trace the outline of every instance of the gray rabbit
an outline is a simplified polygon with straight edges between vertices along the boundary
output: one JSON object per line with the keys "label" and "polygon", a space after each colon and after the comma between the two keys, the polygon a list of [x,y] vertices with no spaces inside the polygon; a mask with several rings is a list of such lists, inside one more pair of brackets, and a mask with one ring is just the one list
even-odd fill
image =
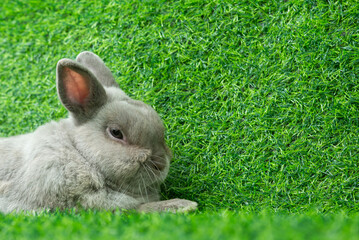
{"label": "gray rabbit", "polygon": [[157,113],[149,106],[140,101],[131,99],[120,89],[111,72],[97,55],[90,52],[83,52],[77,56],[76,61],[64,58],[57,63],[57,88],[59,97],[62,103],[69,112],[69,118],[45,124],[32,133],[0,139],[0,211],[5,213],[31,210],[35,211],[61,209],[76,207],[103,209],[136,209],[140,211],[165,211],[178,212],[196,209],[197,203],[181,199],[159,201],[159,186],[168,174],[171,153],[164,140],[164,127]]}

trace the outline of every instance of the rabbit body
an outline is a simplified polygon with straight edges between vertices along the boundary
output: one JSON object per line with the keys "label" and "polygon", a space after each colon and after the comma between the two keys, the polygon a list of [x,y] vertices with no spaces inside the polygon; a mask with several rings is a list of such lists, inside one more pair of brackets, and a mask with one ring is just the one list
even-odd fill
{"label": "rabbit body", "polygon": [[168,172],[171,154],[164,140],[164,127],[157,113],[149,106],[140,101],[132,100],[119,88],[110,71],[98,56],[90,52],[83,52],[77,57],[76,61],[65,59],[60,60],[57,66],[57,86],[59,98],[69,112],[69,117],[56,122],[50,122],[40,127],[32,133],[6,138],[0,138],[0,211],[5,213],[24,210],[61,209],[79,206],[86,208],[113,209],[119,208],[124,209],[138,208],[142,204],[159,201],[159,185],[165,178]]}

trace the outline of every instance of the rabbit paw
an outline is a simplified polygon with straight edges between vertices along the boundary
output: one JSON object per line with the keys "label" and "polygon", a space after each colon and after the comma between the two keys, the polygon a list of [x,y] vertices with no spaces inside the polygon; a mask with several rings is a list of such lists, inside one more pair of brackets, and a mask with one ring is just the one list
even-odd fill
{"label": "rabbit paw", "polygon": [[184,213],[193,211],[197,209],[197,203],[195,202],[183,199],[179,199],[175,199],[146,203],[139,206],[137,210],[140,212],[165,212],[180,213]]}

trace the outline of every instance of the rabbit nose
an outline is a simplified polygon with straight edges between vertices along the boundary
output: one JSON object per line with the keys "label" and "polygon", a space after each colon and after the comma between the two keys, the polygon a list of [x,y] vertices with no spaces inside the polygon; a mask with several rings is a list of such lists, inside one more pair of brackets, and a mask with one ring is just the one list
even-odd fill
{"label": "rabbit nose", "polygon": [[148,158],[151,154],[151,151],[150,150],[146,150],[140,153],[136,156],[136,160],[142,163],[146,162]]}
{"label": "rabbit nose", "polygon": [[147,158],[147,155],[143,153],[139,154],[137,157],[137,161],[141,162],[142,163],[146,162]]}

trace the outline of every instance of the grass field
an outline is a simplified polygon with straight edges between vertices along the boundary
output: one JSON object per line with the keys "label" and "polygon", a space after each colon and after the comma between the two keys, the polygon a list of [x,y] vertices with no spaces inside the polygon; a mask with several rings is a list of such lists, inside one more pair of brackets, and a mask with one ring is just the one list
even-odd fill
{"label": "grass field", "polygon": [[166,214],[139,214],[133,213],[127,214],[107,212],[96,212],[91,211],[75,214],[71,212],[67,213],[47,214],[36,216],[15,216],[0,217],[0,225],[2,230],[0,234],[1,239],[17,239],[21,238],[34,239],[158,239],[259,239],[267,240],[272,239],[324,239],[328,240],[347,239],[359,239],[359,215],[348,217],[343,212],[331,215],[305,214],[293,215],[283,214],[258,213],[228,212],[224,211],[218,212],[207,212],[199,214],[182,215]]}
{"label": "grass field", "polygon": [[178,197],[199,202],[199,211],[188,215],[155,214],[143,215],[100,212],[66,213],[44,213],[39,216],[17,215],[0,216],[1,237],[14,238],[41,236],[45,238],[65,239],[72,235],[85,239],[117,236],[147,238],[154,236],[165,239],[171,236],[179,238],[187,237],[207,239],[206,233],[216,240],[238,236],[248,239],[358,239],[359,233],[359,119],[359,6],[356,1],[204,1],[192,0],[184,1],[126,0],[78,1],[2,0],[0,6],[0,136],[7,136],[29,132],[48,121],[62,118],[68,115],[57,99],[55,84],[55,65],[60,58],[75,58],[80,51],[89,50],[101,56],[113,72],[122,89],[132,97],[149,103],[159,112],[167,128],[167,141],[174,153],[170,174],[162,189],[163,199]]}

